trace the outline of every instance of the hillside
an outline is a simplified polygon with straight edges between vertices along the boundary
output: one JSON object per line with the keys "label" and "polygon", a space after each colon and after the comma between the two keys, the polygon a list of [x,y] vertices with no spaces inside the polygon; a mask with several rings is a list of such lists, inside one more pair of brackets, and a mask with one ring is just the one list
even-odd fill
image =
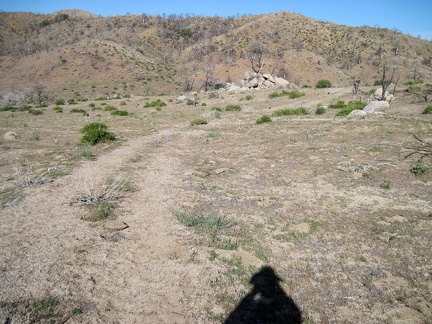
{"label": "hillside", "polygon": [[264,71],[280,76],[299,85],[314,85],[320,78],[330,79],[334,85],[348,86],[351,75],[361,79],[363,85],[372,84],[379,76],[383,64],[398,68],[398,76],[401,81],[420,77],[426,81],[432,80],[432,43],[403,34],[396,30],[368,27],[350,27],[314,20],[288,11],[265,15],[223,18],[176,15],[162,16],[135,15],[108,17],[104,18],[90,13],[77,10],[66,10],[47,15],[20,12],[16,13],[0,12],[0,91],[12,91],[28,88],[39,82],[56,92],[69,87],[86,91],[103,92],[98,86],[110,85],[120,87],[125,84],[132,85],[131,91],[137,93],[156,93],[160,92],[181,93],[184,89],[185,78],[190,78],[194,83],[194,90],[199,90],[204,68],[211,69],[214,83],[224,83],[229,80],[238,81],[248,69],[247,51],[253,41],[258,41],[263,45],[265,56]]}

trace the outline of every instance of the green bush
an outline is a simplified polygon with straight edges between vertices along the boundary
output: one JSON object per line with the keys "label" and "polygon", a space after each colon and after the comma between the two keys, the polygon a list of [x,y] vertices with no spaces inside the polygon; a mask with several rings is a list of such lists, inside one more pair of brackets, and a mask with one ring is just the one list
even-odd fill
{"label": "green bush", "polygon": [[103,108],[105,109],[102,110],[107,111],[116,111],[117,109],[116,107],[109,105]]}
{"label": "green bush", "polygon": [[89,107],[94,108],[95,108],[95,103],[89,103]]}
{"label": "green bush", "polygon": [[195,103],[195,101],[191,99],[187,99],[186,101],[186,105],[194,105]]}
{"label": "green bush", "polygon": [[98,122],[94,122],[86,125],[80,130],[83,135],[81,139],[81,143],[85,144],[94,145],[98,143],[114,141],[116,139],[115,135],[111,132],[109,132],[107,127],[105,124]]}
{"label": "green bush", "polygon": [[43,111],[41,110],[35,109],[32,109],[28,110],[29,113],[35,116],[40,115],[44,114],[43,113]]}
{"label": "green bush", "polygon": [[422,84],[423,82],[423,80],[419,79],[414,79],[412,80],[408,80],[403,84],[406,85],[413,85]]}
{"label": "green bush", "polygon": [[17,109],[18,108],[14,105],[10,104],[8,104],[4,105],[4,106],[0,108],[0,111],[16,111]]}
{"label": "green bush", "polygon": [[58,107],[58,106],[54,108],[54,111],[57,113],[62,113],[63,111],[62,107]]}
{"label": "green bush", "polygon": [[203,119],[195,119],[191,121],[191,126],[199,125],[203,125],[208,123],[207,120]]}
{"label": "green bush", "polygon": [[328,107],[330,108],[337,109],[345,108],[347,106],[343,100],[338,100],[340,101],[336,101],[338,102],[334,104],[330,104]]}
{"label": "green bush", "polygon": [[430,105],[426,107],[422,113],[423,114],[432,114],[432,105]]}
{"label": "green bush", "polygon": [[123,110],[115,110],[117,111],[113,111],[111,114],[111,115],[116,116],[127,116],[130,114],[127,111]]}
{"label": "green bush", "polygon": [[336,115],[337,116],[346,116],[352,112],[354,110],[362,110],[366,105],[367,104],[361,101],[350,101],[347,105],[347,106],[341,109]]}
{"label": "green bush", "polygon": [[213,111],[217,111],[221,112],[223,110],[219,107],[214,106],[216,107],[211,107],[210,110]]}
{"label": "green bush", "polygon": [[305,95],[305,93],[295,90],[290,92],[285,90],[284,90],[280,92],[274,92],[270,93],[268,97],[271,99],[278,98],[278,97],[287,96],[291,99],[293,99],[301,97]]}
{"label": "green bush", "polygon": [[308,112],[306,108],[301,107],[299,108],[289,108],[277,110],[271,115],[274,117],[286,116],[295,115],[308,115]]}
{"label": "green bush", "polygon": [[327,110],[323,107],[321,106],[316,108],[315,113],[317,115],[321,115],[325,113],[326,111]]}
{"label": "green bush", "polygon": [[167,105],[167,104],[159,99],[156,100],[151,102],[146,103],[144,106],[145,108],[154,107],[162,107]]}
{"label": "green bush", "polygon": [[239,111],[241,110],[241,106],[240,105],[230,104],[225,107],[225,111]]}
{"label": "green bush", "polygon": [[415,85],[411,85],[405,90],[409,93],[413,93],[421,91],[421,88],[419,86]]}
{"label": "green bush", "polygon": [[316,88],[331,88],[332,86],[332,85],[330,81],[325,79],[322,79],[318,81],[316,85]]}
{"label": "green bush", "polygon": [[260,124],[272,122],[272,120],[270,116],[268,115],[265,115],[261,116],[261,117],[257,119],[256,124]]}
{"label": "green bush", "polygon": [[382,84],[382,80],[375,80],[373,85],[376,86],[382,86],[383,82]]}
{"label": "green bush", "polygon": [[73,108],[75,109],[71,109],[70,112],[73,113],[82,113],[86,114],[87,112],[83,109],[77,108]]}
{"label": "green bush", "polygon": [[413,166],[410,170],[411,172],[417,176],[424,175],[428,174],[429,173],[429,169],[425,163],[421,161],[418,161],[415,166]]}
{"label": "green bush", "polygon": [[67,101],[69,105],[72,105],[77,104],[76,100],[72,98],[73,99],[70,99]]}
{"label": "green bush", "polygon": [[56,105],[65,105],[65,100],[63,99],[56,99],[55,102]]}

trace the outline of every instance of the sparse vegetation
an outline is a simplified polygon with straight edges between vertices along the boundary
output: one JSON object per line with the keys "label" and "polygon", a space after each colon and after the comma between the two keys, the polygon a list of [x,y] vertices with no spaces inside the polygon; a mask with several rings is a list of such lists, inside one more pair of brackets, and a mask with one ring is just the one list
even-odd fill
{"label": "sparse vegetation", "polygon": [[241,110],[241,106],[240,105],[230,104],[225,106],[225,111],[239,111]]}
{"label": "sparse vegetation", "polygon": [[198,118],[191,121],[191,126],[200,125],[204,125],[208,123],[206,119],[200,118]]}
{"label": "sparse vegetation", "polygon": [[163,107],[167,105],[167,104],[160,99],[157,99],[157,100],[150,102],[146,103],[144,106],[145,108],[154,107]]}
{"label": "sparse vegetation", "polygon": [[426,163],[422,161],[418,161],[411,169],[410,171],[415,175],[418,176],[425,175],[429,173],[429,168],[426,164]]}
{"label": "sparse vegetation", "polygon": [[271,99],[287,96],[291,99],[293,99],[301,97],[305,95],[305,94],[306,93],[295,90],[293,91],[288,91],[284,90],[280,92],[272,92],[268,97]]}
{"label": "sparse vegetation", "polygon": [[116,111],[112,111],[111,115],[116,116],[127,116],[129,115],[128,111],[122,110],[114,110]]}
{"label": "sparse vegetation", "polygon": [[277,117],[295,115],[307,115],[309,114],[306,108],[301,107],[299,108],[289,108],[277,110],[272,114],[272,116]]}
{"label": "sparse vegetation", "polygon": [[42,115],[43,113],[43,111],[38,109],[31,109],[27,111],[29,112],[27,113],[29,113],[34,116]]}
{"label": "sparse vegetation", "polygon": [[317,115],[321,115],[325,113],[326,111],[326,109],[322,106],[318,107],[317,107],[315,111],[316,116]]}
{"label": "sparse vegetation", "polygon": [[432,114],[432,105],[430,105],[426,107],[422,113],[423,114]]}
{"label": "sparse vegetation", "polygon": [[74,108],[70,110],[70,113],[81,113],[85,114],[87,113],[86,110],[78,108]]}
{"label": "sparse vegetation", "polygon": [[336,116],[346,116],[352,112],[354,110],[362,110],[366,105],[367,104],[361,101],[351,101],[337,113]]}
{"label": "sparse vegetation", "polygon": [[272,120],[270,116],[268,115],[264,115],[262,116],[256,120],[256,124],[260,124],[272,122]]}

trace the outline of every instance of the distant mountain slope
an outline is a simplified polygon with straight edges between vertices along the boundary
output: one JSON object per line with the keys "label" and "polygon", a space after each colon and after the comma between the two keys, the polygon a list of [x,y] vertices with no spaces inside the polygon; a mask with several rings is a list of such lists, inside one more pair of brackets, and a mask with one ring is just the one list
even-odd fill
{"label": "distant mountain slope", "polygon": [[372,84],[379,76],[383,64],[398,68],[398,75],[401,81],[413,78],[422,78],[426,81],[432,81],[432,42],[412,37],[393,30],[369,27],[351,27],[314,20],[288,11],[265,15],[223,18],[180,15],[160,16],[136,15],[109,17],[104,18],[84,11],[74,10],[63,10],[50,15],[0,12],[0,90],[24,89],[40,81],[54,90],[70,85],[81,86],[101,84],[137,83],[136,91],[157,91],[182,92],[186,78],[194,79],[193,88],[198,89],[205,74],[211,70],[214,83],[223,83],[229,80],[238,81],[248,68],[248,52],[252,42],[259,42],[263,47],[264,71],[281,76],[300,85],[313,85],[320,79],[330,79],[334,85],[348,85],[351,76],[361,78],[363,84]]}

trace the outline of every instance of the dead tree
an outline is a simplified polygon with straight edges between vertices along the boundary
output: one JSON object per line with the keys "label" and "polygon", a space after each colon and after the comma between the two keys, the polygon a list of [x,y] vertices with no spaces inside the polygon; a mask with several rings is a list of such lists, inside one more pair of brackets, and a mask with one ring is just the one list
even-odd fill
{"label": "dead tree", "polygon": [[248,50],[246,51],[246,55],[250,63],[246,65],[251,68],[255,73],[260,73],[265,65],[264,61],[265,55],[265,48],[262,42],[256,40],[251,43],[250,44]]}
{"label": "dead tree", "polygon": [[395,67],[393,68],[391,73],[390,78],[387,78],[387,64],[386,62],[383,66],[382,75],[382,80],[381,78],[382,86],[382,91],[381,100],[383,100],[383,102],[386,98],[386,92],[388,88],[393,82],[397,68]]}

